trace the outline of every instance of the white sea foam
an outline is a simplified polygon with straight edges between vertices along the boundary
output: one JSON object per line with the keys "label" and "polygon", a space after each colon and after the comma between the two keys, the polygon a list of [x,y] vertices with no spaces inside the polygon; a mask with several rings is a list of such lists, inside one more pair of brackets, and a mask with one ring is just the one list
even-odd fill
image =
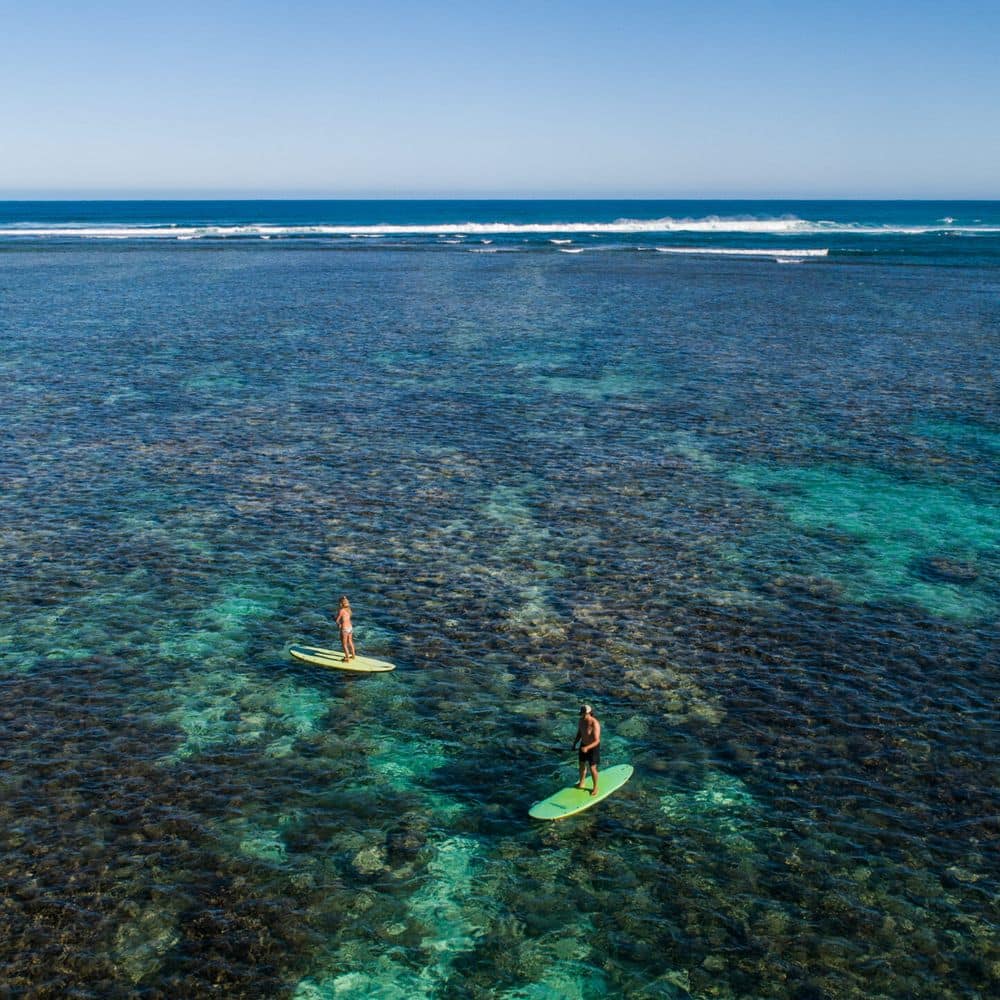
{"label": "white sea foam", "polygon": [[762,257],[785,260],[799,260],[812,257],[824,257],[828,255],[828,248],[814,249],[789,249],[785,248],[763,249],[737,248],[689,247],[656,247],[657,252],[672,254],[725,256]]}
{"label": "white sea foam", "polygon": [[[864,224],[806,220],[795,217],[772,218],[728,217],[712,216],[698,219],[622,219],[606,223],[585,222],[532,223],[476,222],[418,225],[381,224],[372,226],[255,224],[199,226],[159,225],[100,225],[66,224],[55,226],[0,226],[0,237],[141,239],[176,238],[183,235],[222,238],[268,235],[300,237],[343,237],[375,239],[387,236],[422,235],[459,238],[469,235],[489,235],[575,233],[595,237],[611,234],[691,233],[785,235],[833,234],[878,235],[918,235],[942,232],[942,225],[878,226]],[[967,233],[1000,233],[1000,225],[947,226],[951,231]]]}
{"label": "white sea foam", "polygon": [[558,245],[565,244],[569,244],[573,242],[573,239],[556,239],[554,238],[549,240],[550,243]]}
{"label": "white sea foam", "polygon": [[585,248],[560,248],[557,252],[568,254],[578,254],[584,252]]}

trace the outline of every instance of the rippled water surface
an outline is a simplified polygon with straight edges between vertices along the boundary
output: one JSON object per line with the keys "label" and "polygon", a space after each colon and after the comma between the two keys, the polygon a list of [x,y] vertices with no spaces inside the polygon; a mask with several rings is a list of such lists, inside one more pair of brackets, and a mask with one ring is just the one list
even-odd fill
{"label": "rippled water surface", "polygon": [[[0,761],[0,981],[11,996],[268,996],[297,998],[748,998],[987,997],[998,990],[997,625],[1000,592],[996,357],[1000,286],[996,270],[615,255],[506,254],[98,244],[9,248],[0,255],[0,557]],[[580,700],[592,701],[605,726],[604,763],[634,763],[633,781],[590,813],[558,825],[534,826],[526,808],[576,776],[570,745]],[[359,651],[397,662],[395,674],[353,678],[288,660],[289,641],[335,644],[335,601],[351,595]]]}

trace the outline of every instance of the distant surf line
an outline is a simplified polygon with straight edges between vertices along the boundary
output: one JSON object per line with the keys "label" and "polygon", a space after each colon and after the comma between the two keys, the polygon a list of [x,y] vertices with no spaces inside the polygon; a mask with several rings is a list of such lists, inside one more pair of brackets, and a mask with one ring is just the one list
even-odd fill
{"label": "distant surf line", "polygon": [[661,253],[685,255],[738,256],[747,257],[790,258],[818,258],[828,256],[829,248],[803,249],[773,248],[769,249],[696,247],[655,247],[656,251]]}
{"label": "distant surf line", "polygon": [[[525,235],[580,234],[589,235],[692,233],[712,234],[804,236],[822,234],[883,235],[974,234],[1000,234],[1000,226],[980,225],[877,225],[807,220],[795,217],[761,219],[757,218],[708,216],[700,219],[621,219],[607,223],[584,222],[520,223],[498,221],[457,223],[348,225],[342,224],[290,225],[249,223],[225,225],[64,224],[47,226],[20,224],[0,226],[0,238],[153,239],[209,239],[281,237],[296,238],[338,237],[375,239],[386,236],[424,236],[461,238],[472,235]],[[555,245],[564,241],[551,239]]]}

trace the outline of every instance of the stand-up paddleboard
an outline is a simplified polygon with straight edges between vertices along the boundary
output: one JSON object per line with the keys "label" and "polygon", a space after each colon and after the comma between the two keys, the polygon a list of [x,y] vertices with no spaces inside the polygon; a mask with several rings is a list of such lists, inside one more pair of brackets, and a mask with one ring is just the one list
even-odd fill
{"label": "stand-up paddleboard", "polygon": [[621,764],[599,771],[598,794],[591,796],[592,782],[588,774],[583,790],[573,787],[565,787],[551,796],[534,804],[529,811],[530,817],[541,820],[561,820],[583,811],[598,803],[623,786],[633,774],[633,765]]}
{"label": "stand-up paddleboard", "polygon": [[296,644],[289,647],[289,653],[292,657],[304,662],[328,668],[361,673],[393,671],[396,665],[385,661],[362,656],[353,657],[349,662],[344,663],[344,655],[342,651]]}

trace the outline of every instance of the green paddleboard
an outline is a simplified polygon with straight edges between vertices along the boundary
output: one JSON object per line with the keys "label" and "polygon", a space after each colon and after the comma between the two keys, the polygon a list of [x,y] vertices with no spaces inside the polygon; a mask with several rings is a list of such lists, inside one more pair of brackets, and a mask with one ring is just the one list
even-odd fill
{"label": "green paddleboard", "polygon": [[586,810],[606,798],[624,785],[632,775],[634,770],[633,765],[621,764],[599,771],[598,794],[590,796],[591,781],[588,775],[585,781],[585,788],[565,787],[549,797],[534,804],[529,811],[530,817],[541,820],[561,820]]}
{"label": "green paddleboard", "polygon": [[345,664],[343,651],[296,644],[289,647],[289,653],[292,657],[304,662],[332,669],[363,673],[391,671],[395,669],[395,665],[381,660],[357,655]]}

